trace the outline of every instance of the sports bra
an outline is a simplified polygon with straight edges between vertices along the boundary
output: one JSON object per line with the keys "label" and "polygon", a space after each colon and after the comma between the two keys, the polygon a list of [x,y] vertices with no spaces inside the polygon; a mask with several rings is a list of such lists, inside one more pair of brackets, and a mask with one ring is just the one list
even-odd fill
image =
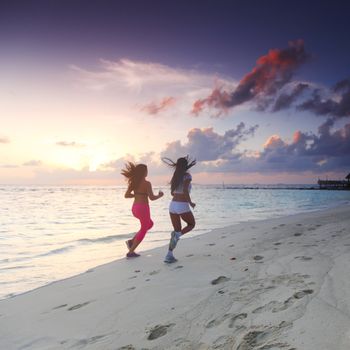
{"label": "sports bra", "polygon": [[148,193],[140,192],[135,192],[134,190],[134,195],[141,195],[148,196]]}
{"label": "sports bra", "polygon": [[[188,173],[187,173],[183,176],[183,180],[182,181],[174,191],[173,193],[176,194],[183,194],[184,192],[183,186],[184,182],[184,181],[189,180],[191,181],[192,180],[192,176]],[[191,184],[190,182],[188,189],[189,193],[191,190]]]}

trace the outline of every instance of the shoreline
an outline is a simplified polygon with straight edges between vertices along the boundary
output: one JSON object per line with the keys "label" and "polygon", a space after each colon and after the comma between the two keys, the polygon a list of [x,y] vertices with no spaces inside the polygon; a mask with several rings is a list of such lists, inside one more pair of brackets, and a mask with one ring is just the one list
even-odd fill
{"label": "shoreline", "polygon": [[[333,208],[263,220],[239,223],[181,240],[174,253],[180,262],[167,266],[162,260],[167,248],[159,247],[143,252],[142,257],[134,260],[119,259],[96,267],[80,274],[50,283],[7,299],[0,300],[0,347],[8,350],[17,349],[165,349],[258,349],[264,345],[264,349],[348,349],[350,344],[346,334],[350,326],[349,317],[350,313],[349,274],[346,270],[346,262],[350,260],[350,240],[346,236],[350,221],[348,217],[349,206],[343,207]],[[338,304],[344,305],[340,311]]]}
{"label": "shoreline", "polygon": [[[201,233],[195,232],[190,232],[189,237],[185,237],[184,239],[193,239],[199,236],[206,235],[210,234],[213,231],[219,230],[223,230],[233,228],[238,225],[247,225],[253,223],[257,223],[261,222],[263,223],[267,221],[276,220],[284,218],[292,218],[296,216],[305,215],[309,213],[314,213],[326,211],[340,207],[346,205],[350,205],[346,200],[342,203],[338,203],[330,205],[326,208],[309,209],[304,213],[295,213],[287,215],[284,215],[262,219],[240,221],[236,223],[212,229],[204,230],[206,231]],[[19,296],[33,292],[41,288],[43,288],[62,281],[65,281],[90,272],[90,271],[106,265],[114,263],[121,260],[126,260],[125,256],[122,256],[115,259],[92,267],[86,270],[76,274],[62,278],[52,281],[40,286],[21,292],[17,294],[11,295],[4,298],[0,298],[0,302],[15,298]],[[164,248],[164,253],[166,250],[167,244],[165,245],[147,249],[145,250],[139,250],[143,253],[140,255],[146,255],[150,251],[156,249],[160,249]],[[125,238],[121,239],[124,243]],[[161,262],[163,263],[163,259]]]}

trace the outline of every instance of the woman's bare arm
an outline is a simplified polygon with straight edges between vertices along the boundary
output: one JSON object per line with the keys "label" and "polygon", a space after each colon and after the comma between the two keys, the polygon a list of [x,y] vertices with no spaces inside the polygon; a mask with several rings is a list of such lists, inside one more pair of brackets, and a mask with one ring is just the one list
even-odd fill
{"label": "woman's bare arm", "polygon": [[183,191],[185,198],[188,202],[192,208],[194,208],[196,204],[191,201],[190,193],[189,192],[189,184],[190,186],[191,179],[188,179],[184,181],[183,186]]}
{"label": "woman's bare arm", "polygon": [[127,198],[134,198],[135,196],[132,192],[131,194],[132,190],[130,185],[129,185],[125,193],[124,197]]}
{"label": "woman's bare arm", "polygon": [[165,194],[161,191],[159,191],[158,195],[155,195],[153,192],[152,185],[148,180],[147,183],[147,191],[149,199],[153,201],[154,200],[156,200],[162,197]]}

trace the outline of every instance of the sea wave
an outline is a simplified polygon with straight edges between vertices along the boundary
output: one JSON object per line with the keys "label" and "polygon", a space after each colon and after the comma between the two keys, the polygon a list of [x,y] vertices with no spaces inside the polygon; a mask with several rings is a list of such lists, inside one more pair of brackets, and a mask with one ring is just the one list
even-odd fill
{"label": "sea wave", "polygon": [[126,239],[131,237],[131,235],[129,234],[120,234],[118,235],[112,235],[95,238],[86,238],[80,239],[75,242],[77,242],[85,244],[104,243]]}
{"label": "sea wave", "polygon": [[52,250],[35,256],[35,258],[38,258],[48,256],[64,253],[75,248],[76,247],[72,245],[68,245],[70,246],[67,246],[55,249]]}

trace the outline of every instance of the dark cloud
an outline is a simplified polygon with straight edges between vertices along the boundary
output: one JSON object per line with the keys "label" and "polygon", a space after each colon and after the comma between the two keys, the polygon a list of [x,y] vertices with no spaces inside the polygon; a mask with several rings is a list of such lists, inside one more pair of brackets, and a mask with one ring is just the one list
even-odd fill
{"label": "dark cloud", "polygon": [[303,92],[309,88],[309,84],[303,83],[298,83],[289,94],[287,93],[282,93],[276,100],[272,109],[273,113],[279,111],[283,109],[290,108],[293,103],[300,97]]}
{"label": "dark cloud", "polygon": [[142,107],[141,110],[151,115],[155,115],[164,110],[175,104],[176,100],[174,97],[165,97],[159,102],[152,102]]}
{"label": "dark cloud", "polygon": [[350,116],[350,79],[345,79],[337,83],[330,92],[326,93],[319,89],[315,89],[311,97],[297,106],[298,110],[309,111],[317,115],[327,116],[332,117],[337,119]]}
{"label": "dark cloud", "polygon": [[308,170],[316,172],[331,171],[339,171],[337,170],[347,171],[350,167],[350,124],[347,124],[343,127],[333,131],[334,124],[333,120],[329,119],[319,127],[318,134],[310,133],[306,133],[299,131],[295,132],[291,143],[286,143],[276,135],[268,140],[265,145],[264,149],[257,160],[256,166],[259,171],[265,170],[286,171],[303,171]]}
{"label": "dark cloud", "polygon": [[[208,155],[199,161],[195,171],[216,172],[253,173],[267,174],[286,173],[299,173],[309,171],[318,175],[327,172],[341,172],[348,173],[350,168],[350,123],[334,131],[334,121],[329,119],[319,127],[317,134],[313,133],[307,133],[299,131],[295,132],[291,141],[287,142],[277,135],[272,135],[266,142],[262,151],[253,153],[249,152],[234,153],[232,157],[227,157],[225,150],[211,154],[208,150]],[[184,152],[189,151],[189,147],[190,141],[179,150]],[[180,146],[179,141],[173,146]],[[209,146],[208,141],[205,145]],[[216,160],[211,163],[210,160]]]}
{"label": "dark cloud", "polygon": [[214,89],[212,93],[206,98],[195,101],[192,111],[193,114],[197,115],[206,107],[213,107],[222,111],[227,111],[227,109],[234,107],[255,99],[259,99],[262,106],[261,101],[265,98],[269,99],[269,97],[273,96],[284,86],[291,81],[296,69],[308,60],[309,56],[305,50],[303,40],[289,42],[289,47],[281,50],[277,49],[270,50],[268,54],[259,58],[256,65],[251,72],[244,77],[233,92],[228,92],[218,88]]}
{"label": "dark cloud", "polygon": [[211,128],[207,128],[201,129],[197,128],[191,129],[188,133],[187,138],[188,142],[182,145],[180,141],[176,141],[168,144],[166,148],[161,155],[163,157],[168,157],[172,159],[176,159],[187,154],[199,161],[213,161],[219,159],[231,159],[239,157],[240,153],[235,149],[238,145],[249,137],[253,136],[258,126],[256,125],[247,129],[245,125],[242,121],[235,129],[231,129],[227,131],[222,135],[218,134]]}

